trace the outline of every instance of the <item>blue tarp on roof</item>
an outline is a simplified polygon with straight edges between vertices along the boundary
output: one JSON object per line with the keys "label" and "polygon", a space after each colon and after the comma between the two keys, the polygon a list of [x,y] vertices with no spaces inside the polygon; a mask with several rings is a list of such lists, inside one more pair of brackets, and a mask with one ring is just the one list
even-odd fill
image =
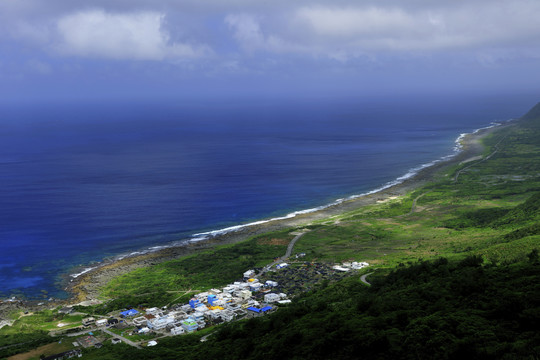
{"label": "blue tarp on roof", "polygon": [[120,313],[120,315],[126,317],[135,315],[139,313],[138,311],[134,309],[131,309]]}
{"label": "blue tarp on roof", "polygon": [[247,310],[249,310],[253,311],[257,313],[260,313],[261,309],[260,309],[253,307],[248,307]]}
{"label": "blue tarp on roof", "polygon": [[265,306],[267,307],[262,307],[264,308],[260,309],[260,311],[265,312],[270,310],[273,308],[270,306]]}

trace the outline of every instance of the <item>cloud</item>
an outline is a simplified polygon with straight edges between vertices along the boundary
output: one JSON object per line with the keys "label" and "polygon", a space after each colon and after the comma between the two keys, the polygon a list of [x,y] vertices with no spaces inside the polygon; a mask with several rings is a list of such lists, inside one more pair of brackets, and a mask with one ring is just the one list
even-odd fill
{"label": "cloud", "polygon": [[350,2],[341,2],[330,5],[313,2],[309,5],[291,6],[284,11],[268,13],[262,23],[260,15],[246,13],[226,16],[225,21],[233,31],[233,36],[243,50],[249,52],[260,51],[306,55],[333,58],[341,61],[360,56],[367,58],[378,55],[426,54],[469,53],[474,57],[478,51],[512,52],[520,48],[536,48],[540,46],[540,24],[537,20],[540,15],[540,2],[529,0],[496,0],[489,2],[482,1],[470,2],[424,2],[408,3],[388,1],[384,3],[367,1],[360,5]]}
{"label": "cloud", "polygon": [[225,22],[233,32],[233,37],[248,54],[260,50],[280,53],[296,51],[298,50],[298,45],[288,42],[277,36],[273,35],[264,35],[261,29],[260,22],[257,16],[248,14],[230,14],[225,17]]}
{"label": "cloud", "polygon": [[108,13],[102,10],[92,10],[79,12],[62,17],[57,21],[56,26],[60,39],[57,48],[60,52],[65,54],[86,57],[117,59],[154,60],[196,58],[211,54],[211,49],[205,45],[192,45],[187,43],[171,42],[169,34],[163,29],[164,14],[158,12],[148,11],[132,13]]}

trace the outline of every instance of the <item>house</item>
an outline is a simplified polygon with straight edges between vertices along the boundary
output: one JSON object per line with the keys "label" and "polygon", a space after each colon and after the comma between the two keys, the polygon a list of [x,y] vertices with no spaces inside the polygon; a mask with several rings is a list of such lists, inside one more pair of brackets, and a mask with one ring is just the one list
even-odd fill
{"label": "house", "polygon": [[352,262],[351,267],[354,269],[361,269],[365,267],[367,267],[370,265],[366,262]]}
{"label": "house", "polygon": [[238,286],[234,285],[229,285],[223,288],[223,293],[226,293],[231,294],[238,289]]}
{"label": "house", "polygon": [[255,271],[253,270],[249,270],[245,272],[244,273],[243,275],[244,279],[248,279],[252,277],[253,276],[255,276]]}
{"label": "house", "polygon": [[269,303],[277,302],[277,301],[281,300],[281,297],[277,294],[273,293],[269,293],[264,295],[264,302]]}
{"label": "house", "polygon": [[261,304],[259,302],[253,299],[249,299],[247,302],[247,307],[252,306],[257,307]]}
{"label": "house", "polygon": [[115,318],[109,318],[107,321],[109,325],[114,325],[119,323],[119,320]]}
{"label": "house", "polygon": [[187,319],[182,321],[181,323],[182,329],[183,327],[186,332],[192,332],[197,330],[198,326],[197,322],[193,319],[189,318]]}
{"label": "house", "polygon": [[155,340],[150,340],[152,341],[149,341],[147,345],[148,347],[155,346],[158,344]]}
{"label": "house", "polygon": [[218,300],[216,295],[214,294],[209,294],[207,297],[207,301],[212,307],[214,304],[214,302]]}
{"label": "house", "polygon": [[112,344],[116,344],[121,343],[121,340],[118,338],[114,338],[111,340]]}
{"label": "house", "polygon": [[145,334],[150,332],[151,331],[148,327],[144,327],[142,328],[137,332],[140,334]]}
{"label": "house", "polygon": [[185,329],[182,327],[175,327],[171,329],[171,334],[174,335],[180,335],[185,333]]}
{"label": "house", "polygon": [[166,328],[168,324],[174,323],[174,319],[169,317],[165,317],[162,317],[150,320],[147,320],[147,325],[150,329],[158,331]]}
{"label": "house", "polygon": [[266,306],[262,308],[259,310],[263,313],[265,313],[273,309],[272,308],[271,306]]}
{"label": "house", "polygon": [[91,317],[86,318],[82,319],[82,324],[85,326],[89,326],[95,323],[95,318]]}
{"label": "house", "polygon": [[161,310],[155,307],[151,308],[150,308],[146,310],[146,313],[149,314],[156,316],[160,311]]}
{"label": "house", "polygon": [[284,305],[289,304],[293,301],[286,299],[288,300],[282,300],[278,301],[279,304]]}
{"label": "house", "polygon": [[200,320],[204,319],[204,313],[202,312],[197,311],[195,312],[191,315],[191,318],[197,321]]}
{"label": "house", "polygon": [[282,263],[277,265],[276,266],[277,269],[281,269],[289,266],[288,265],[287,263]]}
{"label": "house", "polygon": [[265,286],[270,287],[276,287],[278,286],[278,282],[273,281],[269,280],[265,282]]}
{"label": "house", "polygon": [[100,319],[95,322],[96,324],[96,326],[106,326],[108,322],[107,319]]}
{"label": "house", "polygon": [[222,312],[221,310],[220,316],[222,320],[228,322],[234,320],[234,319],[236,316],[236,315],[233,311],[229,310],[223,310]]}
{"label": "house", "polygon": [[237,290],[236,292],[235,290],[234,296],[235,296],[241,299],[241,300],[245,300],[249,299],[252,295],[251,291],[247,290]]}
{"label": "house", "polygon": [[257,283],[252,283],[250,286],[250,290],[254,292],[258,292],[261,289],[262,285],[263,284]]}
{"label": "house", "polygon": [[180,307],[181,310],[187,313],[188,312],[192,310],[191,304],[185,304]]}
{"label": "house", "polygon": [[199,303],[200,305],[200,301],[198,299],[192,298],[193,299],[189,300],[189,304],[192,309],[196,309],[195,308]]}
{"label": "house", "polygon": [[209,318],[213,320],[217,320],[217,319],[221,318],[221,314],[222,310],[218,309],[216,309],[208,312],[208,314]]}
{"label": "house", "polygon": [[147,318],[143,316],[138,317],[133,319],[133,324],[138,327],[143,325],[146,324],[147,320]]}

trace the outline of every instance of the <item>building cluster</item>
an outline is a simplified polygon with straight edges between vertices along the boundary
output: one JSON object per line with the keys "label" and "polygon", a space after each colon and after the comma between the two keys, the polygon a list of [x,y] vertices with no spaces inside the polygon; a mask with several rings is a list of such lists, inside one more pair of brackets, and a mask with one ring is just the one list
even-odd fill
{"label": "building cluster", "polygon": [[[218,289],[212,289],[194,295],[187,304],[177,304],[169,308],[165,307],[161,308],[153,307],[142,310],[130,309],[120,312],[119,316],[122,320],[112,317],[108,319],[96,319],[92,317],[83,319],[83,325],[87,327],[93,325],[98,327],[113,326],[119,329],[133,328],[132,332],[142,335],[152,333],[175,336],[196,331],[210,325],[233,321],[240,318],[261,316],[274,310],[276,305],[291,303],[286,292],[293,296],[303,289],[310,289],[311,285],[325,279],[337,279],[347,276],[346,272],[361,269],[369,265],[364,262],[345,262],[337,265],[309,263],[305,262],[299,266],[291,267],[286,263],[280,263],[266,269],[259,274],[264,280],[258,280],[255,270],[249,270],[243,273],[243,279],[232,283]],[[263,275],[267,271],[272,271],[271,280]]]}
{"label": "building cluster", "polygon": [[[133,309],[125,310],[120,313],[124,323],[131,323],[137,328],[136,333],[143,334],[153,332],[167,333],[171,335],[178,335],[195,331],[203,328],[210,324],[215,324],[232,321],[239,318],[251,316],[259,316],[273,310],[276,303],[285,304],[290,302],[286,294],[274,291],[279,284],[275,281],[269,280],[262,283],[256,277],[255,270],[248,270],[243,275],[243,281],[238,281],[219,289],[214,289],[194,295],[187,304],[179,304],[169,308],[146,308],[144,313]],[[95,322],[97,326],[107,326],[106,319],[99,324]],[[95,321],[94,319],[84,319],[86,320]]]}

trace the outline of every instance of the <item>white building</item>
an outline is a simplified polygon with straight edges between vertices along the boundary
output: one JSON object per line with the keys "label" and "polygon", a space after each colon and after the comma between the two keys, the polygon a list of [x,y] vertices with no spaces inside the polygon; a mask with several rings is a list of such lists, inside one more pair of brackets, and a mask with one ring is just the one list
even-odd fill
{"label": "white building", "polygon": [[147,309],[146,308],[146,313],[152,315],[157,316],[160,311],[161,310],[156,307],[151,308]]}
{"label": "white building", "polygon": [[155,330],[160,330],[165,329],[167,325],[174,323],[174,318],[166,317],[159,317],[161,318],[157,318],[150,320],[148,320],[147,323],[148,328]]}
{"label": "white building", "polygon": [[248,279],[255,275],[255,271],[253,270],[249,270],[245,272],[244,273],[243,275],[245,279]]}
{"label": "white building", "polygon": [[343,267],[338,265],[334,265],[336,266],[331,267],[335,270],[343,272],[347,272],[351,270],[348,268]]}
{"label": "white building", "polygon": [[278,282],[273,281],[269,280],[265,282],[265,286],[270,287],[274,287],[278,286]]}
{"label": "white building", "polygon": [[180,335],[185,333],[185,329],[182,327],[175,327],[171,329],[171,334],[174,335]]}
{"label": "white building", "polygon": [[192,309],[190,305],[188,304],[186,304],[182,306],[181,307],[180,309],[185,312],[187,312],[185,313],[191,312]]}
{"label": "white building", "polygon": [[138,331],[140,334],[144,334],[150,332],[150,329],[148,327],[144,327],[142,328]]}
{"label": "white building", "polygon": [[144,316],[141,316],[133,319],[133,324],[136,326],[143,326],[141,325],[146,324],[147,320]]}
{"label": "white building", "polygon": [[242,300],[246,300],[250,298],[251,298],[252,294],[251,291],[247,290],[237,290],[236,292],[235,290],[234,296],[241,299]]}
{"label": "white building", "polygon": [[269,293],[264,295],[264,302],[269,303],[273,303],[278,301],[282,299],[281,298],[280,295],[273,293]]}
{"label": "white building", "polygon": [[107,319],[99,319],[101,320],[97,320],[96,323],[97,326],[103,326],[107,325]]}
{"label": "white building", "polygon": [[227,322],[232,321],[235,317],[236,316],[234,312],[230,310],[222,310],[220,314],[222,320]]}

